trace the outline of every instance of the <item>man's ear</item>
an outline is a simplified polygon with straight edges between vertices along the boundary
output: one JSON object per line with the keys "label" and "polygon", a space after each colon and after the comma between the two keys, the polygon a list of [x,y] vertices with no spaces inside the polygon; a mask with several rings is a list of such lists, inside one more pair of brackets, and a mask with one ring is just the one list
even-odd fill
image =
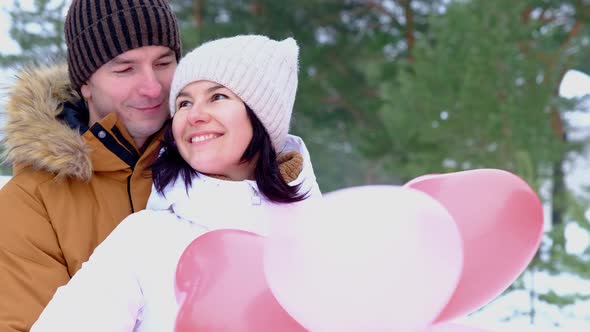
{"label": "man's ear", "polygon": [[90,99],[91,97],[91,91],[88,85],[88,83],[86,83],[81,86],[80,91],[83,99],[86,100]]}

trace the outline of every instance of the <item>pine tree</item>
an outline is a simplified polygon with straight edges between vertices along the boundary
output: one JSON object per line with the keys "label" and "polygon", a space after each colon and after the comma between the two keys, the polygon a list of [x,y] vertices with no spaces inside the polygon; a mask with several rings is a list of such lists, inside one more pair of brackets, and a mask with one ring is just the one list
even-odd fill
{"label": "pine tree", "polygon": [[52,59],[65,56],[65,38],[63,32],[65,11],[71,0],[35,0],[31,8],[24,8],[20,1],[13,1],[9,11],[8,12],[11,19],[10,37],[20,45],[20,53],[16,54],[4,54],[0,51],[0,66],[4,67],[26,63],[32,61],[46,61]]}
{"label": "pine tree", "polygon": [[[528,273],[542,271],[555,274],[571,272],[583,278],[590,278],[588,254],[577,256],[566,253],[564,230],[569,223],[577,223],[588,229],[583,214],[587,199],[575,196],[565,185],[564,163],[579,152],[582,144],[567,139],[564,114],[575,106],[559,97],[558,87],[565,72],[590,53],[587,44],[588,33],[582,29],[588,21],[587,8],[581,1],[566,2],[497,0],[456,2],[449,6],[445,14],[432,19],[428,35],[416,40],[416,45],[397,79],[380,83],[380,93],[386,102],[381,109],[381,115],[389,133],[390,157],[389,165],[392,171],[405,177],[428,173],[438,173],[477,168],[501,168],[519,175],[535,188],[552,210],[550,221],[552,227]],[[552,291],[542,294],[530,287],[531,299],[559,306],[568,305],[587,298],[587,294],[559,294]],[[519,314],[527,314],[534,322],[535,312],[533,302],[530,309]],[[521,281],[513,287],[525,286]],[[540,189],[551,188],[546,192]]]}

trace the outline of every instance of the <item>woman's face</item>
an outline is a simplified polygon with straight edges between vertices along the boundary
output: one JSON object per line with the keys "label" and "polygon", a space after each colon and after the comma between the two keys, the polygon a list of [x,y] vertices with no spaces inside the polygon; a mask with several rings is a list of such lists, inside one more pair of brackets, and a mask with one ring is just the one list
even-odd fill
{"label": "woman's face", "polygon": [[245,163],[241,162],[241,158],[253,135],[252,125],[248,117],[245,105],[241,99],[230,90],[219,84],[209,81],[197,81],[188,85],[180,92],[175,101],[175,112],[172,124],[173,135],[178,149],[184,160],[188,162],[190,166],[201,173],[226,176],[233,180],[252,179],[257,158]]}

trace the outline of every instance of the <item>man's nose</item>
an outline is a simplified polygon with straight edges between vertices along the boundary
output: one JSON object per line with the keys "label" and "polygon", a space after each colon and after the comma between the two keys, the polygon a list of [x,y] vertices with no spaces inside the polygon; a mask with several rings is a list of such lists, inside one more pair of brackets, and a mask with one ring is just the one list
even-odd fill
{"label": "man's nose", "polygon": [[155,98],[159,97],[161,94],[163,86],[159,78],[156,74],[153,69],[146,69],[142,75],[140,75],[139,90],[140,94],[144,96]]}

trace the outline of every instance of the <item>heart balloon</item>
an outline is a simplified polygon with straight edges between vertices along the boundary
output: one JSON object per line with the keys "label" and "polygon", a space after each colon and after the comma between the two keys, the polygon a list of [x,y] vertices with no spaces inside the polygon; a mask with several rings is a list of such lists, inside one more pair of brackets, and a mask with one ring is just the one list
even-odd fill
{"label": "heart balloon", "polygon": [[440,323],[430,326],[422,332],[489,332],[489,331],[478,327],[474,327],[466,325],[456,323],[448,322]]}
{"label": "heart balloon", "polygon": [[451,216],[441,204],[422,192],[397,186],[365,186],[344,189],[326,194],[322,200],[294,206],[287,214],[282,208],[274,218],[281,221],[274,223],[265,248],[265,271],[271,290],[286,311],[305,327],[313,332],[334,331],[419,331],[433,322],[453,293],[459,278],[462,264],[462,248],[458,230]]}
{"label": "heart balloon", "polygon": [[532,259],[539,247],[543,231],[543,212],[540,200],[532,188],[523,180],[510,172],[494,169],[478,169],[453,173],[429,175],[417,178],[407,183],[405,187],[416,189],[428,194],[442,204],[450,212],[458,226],[463,241],[464,255],[464,263],[460,281],[451,299],[437,319],[440,323],[473,312],[489,302],[506,290],[524,270]]}
{"label": "heart balloon", "polygon": [[185,250],[181,257],[177,268],[176,279],[177,298],[180,304],[180,308],[175,327],[175,332],[240,331],[248,332],[273,331],[307,331],[292,318],[278,303],[268,287],[263,270],[263,237],[246,231],[224,229],[208,232],[194,240]]}

